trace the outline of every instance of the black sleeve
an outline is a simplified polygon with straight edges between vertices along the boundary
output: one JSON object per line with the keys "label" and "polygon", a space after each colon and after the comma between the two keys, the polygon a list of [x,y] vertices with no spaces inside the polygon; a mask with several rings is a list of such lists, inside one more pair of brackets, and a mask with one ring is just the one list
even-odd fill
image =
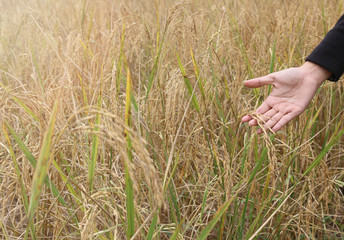
{"label": "black sleeve", "polygon": [[331,81],[338,81],[344,71],[344,14],[336,24],[333,29],[329,31],[325,37],[321,42],[312,52],[307,58],[306,60],[317,64],[323,67],[332,72],[332,76],[328,79]]}

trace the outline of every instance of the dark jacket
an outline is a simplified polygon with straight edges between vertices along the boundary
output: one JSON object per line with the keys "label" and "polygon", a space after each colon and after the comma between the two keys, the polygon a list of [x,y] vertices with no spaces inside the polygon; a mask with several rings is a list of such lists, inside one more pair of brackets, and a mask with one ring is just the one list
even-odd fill
{"label": "dark jacket", "polygon": [[312,52],[307,58],[306,60],[317,64],[329,70],[332,74],[329,80],[334,81],[338,81],[344,71],[344,14],[336,24],[333,29],[330,30],[325,37],[321,42]]}

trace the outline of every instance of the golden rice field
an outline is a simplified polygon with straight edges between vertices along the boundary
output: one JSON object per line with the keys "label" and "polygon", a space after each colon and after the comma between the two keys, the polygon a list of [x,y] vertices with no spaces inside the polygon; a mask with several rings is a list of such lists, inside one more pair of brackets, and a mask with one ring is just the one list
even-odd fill
{"label": "golden rice field", "polygon": [[344,93],[343,82],[333,83],[327,81],[319,90],[307,110],[276,134],[258,134],[246,124],[241,123],[241,117],[254,110],[267,96],[271,88],[248,89],[243,86],[244,80],[301,64],[343,13],[343,0],[225,0],[221,1],[201,0],[178,1],[146,0],[77,0],[73,1],[61,0],[0,0],[0,239],[186,239],[344,239],[344,198],[339,189],[344,183]]}

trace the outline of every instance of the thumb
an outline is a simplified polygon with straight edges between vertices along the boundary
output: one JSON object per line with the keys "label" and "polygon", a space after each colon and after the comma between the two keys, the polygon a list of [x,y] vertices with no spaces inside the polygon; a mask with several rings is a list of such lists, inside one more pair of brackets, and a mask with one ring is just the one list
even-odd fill
{"label": "thumb", "polygon": [[266,85],[273,84],[273,77],[271,75],[267,75],[267,76],[257,78],[245,81],[244,84],[246,87],[253,88],[261,87]]}

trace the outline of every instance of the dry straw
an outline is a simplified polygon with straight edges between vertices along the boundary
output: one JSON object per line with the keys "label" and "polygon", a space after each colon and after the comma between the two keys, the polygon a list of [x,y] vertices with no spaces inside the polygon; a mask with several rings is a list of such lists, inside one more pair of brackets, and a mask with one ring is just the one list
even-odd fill
{"label": "dry straw", "polygon": [[[268,128],[259,135],[240,121],[241,117],[260,105],[270,91],[271,87],[251,91],[243,87],[243,80],[302,64],[305,58],[337,20],[343,11],[343,1],[280,0],[244,1],[158,1],[138,0],[100,1],[81,0],[71,1],[34,0],[20,1],[0,1],[0,239],[7,239],[210,239],[341,239],[344,231],[343,198],[338,189],[343,182],[343,117],[344,101],[341,81],[335,84],[327,82],[320,88],[307,110],[278,133],[272,133]],[[263,120],[262,116],[254,115],[257,120]],[[54,102],[59,102],[59,108],[54,107]]]}

